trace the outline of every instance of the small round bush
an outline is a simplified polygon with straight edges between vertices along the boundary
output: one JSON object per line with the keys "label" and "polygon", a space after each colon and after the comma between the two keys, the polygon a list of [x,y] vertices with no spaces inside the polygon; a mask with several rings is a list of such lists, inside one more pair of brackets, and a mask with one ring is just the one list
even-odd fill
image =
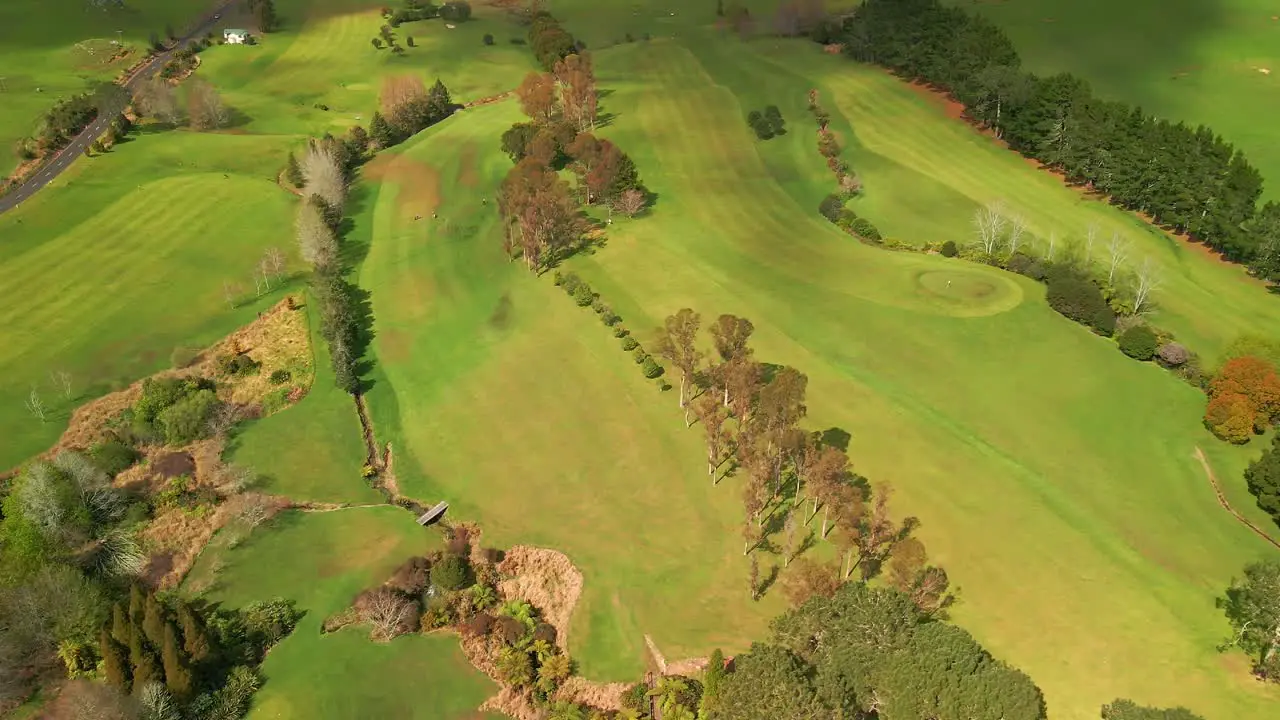
{"label": "small round bush", "polygon": [[608,309],[608,307],[602,300],[596,299],[591,306],[594,312],[598,314],[604,314]]}
{"label": "small round bush", "polygon": [[483,43],[487,46],[491,46],[495,44],[495,39],[493,35],[486,33],[483,37]]}
{"label": "small round bush", "polygon": [[637,364],[642,364],[646,360],[651,358],[643,349],[638,347],[633,352],[633,361]]}
{"label": "small round bush", "polygon": [[553,281],[554,285],[559,286],[563,285],[564,281],[564,275],[558,270],[554,272]]}
{"label": "small round bush", "polygon": [[1117,341],[1122,352],[1126,355],[1137,360],[1144,361],[1150,360],[1155,354],[1158,344],[1158,340],[1154,332],[1145,325],[1136,325],[1129,328],[1120,334]]}
{"label": "small round bush", "polygon": [[584,282],[574,290],[572,295],[577,305],[581,307],[585,307],[591,305],[595,299],[594,294],[589,287]]}
{"label": "small round bush", "polygon": [[1170,342],[1160,347],[1157,352],[1157,356],[1161,363],[1169,367],[1177,367],[1183,365],[1189,361],[1191,357],[1190,352],[1181,344],[1174,342]]}
{"label": "small round bush", "polygon": [[131,446],[116,439],[111,439],[92,447],[90,454],[95,464],[105,472],[114,476],[136,463],[141,456],[139,452]]}
{"label": "small round bush", "polygon": [[461,589],[469,585],[471,574],[469,564],[465,558],[455,555],[447,555],[431,567],[431,584],[441,590],[450,591]]}
{"label": "small round bush", "polygon": [[857,235],[865,239],[872,241],[880,241],[882,238],[880,233],[876,227],[869,221],[864,218],[858,218],[851,224],[851,230]]}
{"label": "small round bush", "polygon": [[622,339],[621,346],[624,351],[631,351],[637,348],[639,344],[635,339],[629,336],[627,336]]}
{"label": "small round bush", "polygon": [[642,370],[645,377],[651,379],[656,378],[664,372],[664,368],[650,357],[646,357],[642,364]]}
{"label": "small round bush", "polygon": [[629,330],[624,326],[620,324],[615,325],[613,333],[615,337],[620,338],[626,337],[629,334]]}
{"label": "small round bush", "polygon": [[955,258],[958,254],[958,249],[956,243],[951,240],[947,240],[942,245],[940,251],[941,255],[948,258]]}
{"label": "small round bush", "polygon": [[289,381],[291,377],[291,373],[287,369],[280,368],[273,371],[269,377],[271,383],[279,385]]}

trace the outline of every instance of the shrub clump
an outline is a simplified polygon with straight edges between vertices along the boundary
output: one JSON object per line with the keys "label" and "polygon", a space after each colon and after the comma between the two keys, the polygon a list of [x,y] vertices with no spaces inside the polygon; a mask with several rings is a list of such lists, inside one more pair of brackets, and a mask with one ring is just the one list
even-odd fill
{"label": "shrub clump", "polygon": [[471,567],[465,558],[455,555],[447,555],[431,567],[430,574],[431,584],[440,590],[447,591],[459,590],[471,584]]}
{"label": "shrub clump", "polygon": [[1145,325],[1135,325],[1124,331],[1118,338],[1118,342],[1121,352],[1130,357],[1142,361],[1150,360],[1155,355],[1158,344],[1158,339],[1153,331]]}
{"label": "shrub clump", "polygon": [[629,336],[624,336],[621,342],[621,346],[624,351],[631,351],[636,349],[639,344],[634,338]]}
{"label": "shrub clump", "polygon": [[647,356],[641,364],[643,373],[646,378],[651,379],[656,378],[663,374],[664,368],[649,356]]}
{"label": "shrub clump", "polygon": [[94,446],[90,452],[91,457],[97,466],[110,475],[114,476],[135,464],[142,456],[135,448],[117,439],[111,439]]}
{"label": "shrub clump", "polygon": [[1086,278],[1070,271],[1056,270],[1048,276],[1047,302],[1052,308],[1065,316],[1091,328],[1098,334],[1110,337],[1115,330],[1115,315],[1096,284]]}
{"label": "shrub clump", "polygon": [[220,375],[235,377],[244,377],[257,373],[261,365],[246,354],[230,353],[217,358],[216,362],[217,370]]}
{"label": "shrub clump", "polygon": [[959,254],[957,246],[955,242],[951,240],[947,240],[942,245],[940,251],[941,255],[948,258],[954,258]]}
{"label": "shrub clump", "polygon": [[288,382],[291,378],[291,373],[285,369],[281,368],[272,372],[269,377],[269,381],[273,384],[279,385]]}
{"label": "shrub clump", "polygon": [[130,410],[132,431],[137,436],[145,440],[161,439],[172,445],[181,445],[204,436],[209,419],[219,404],[212,381],[201,378],[171,378],[144,380],[141,395]]}

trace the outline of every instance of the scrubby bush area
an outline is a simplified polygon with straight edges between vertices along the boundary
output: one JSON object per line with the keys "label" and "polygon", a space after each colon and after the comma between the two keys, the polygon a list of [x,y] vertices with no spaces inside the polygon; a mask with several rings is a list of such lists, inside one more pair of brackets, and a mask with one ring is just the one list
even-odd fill
{"label": "scrubby bush area", "polygon": [[1157,351],[1158,339],[1155,333],[1145,324],[1139,324],[1129,328],[1119,335],[1117,339],[1120,350],[1126,355],[1137,360],[1144,361],[1152,359]]}
{"label": "scrubby bush area", "polygon": [[1110,337],[1114,331],[1116,318],[1114,313],[1104,298],[1101,290],[1093,281],[1074,269],[1066,266],[1058,266],[1051,271],[1047,278],[1047,300],[1050,307],[1067,317],[1087,326],[1099,335]]}
{"label": "scrubby bush area", "polygon": [[214,383],[204,378],[150,378],[144,381],[141,395],[130,410],[126,411],[129,429],[135,437],[145,442],[161,442],[171,445],[181,445],[204,437],[208,431],[208,422],[220,404],[214,391]]}

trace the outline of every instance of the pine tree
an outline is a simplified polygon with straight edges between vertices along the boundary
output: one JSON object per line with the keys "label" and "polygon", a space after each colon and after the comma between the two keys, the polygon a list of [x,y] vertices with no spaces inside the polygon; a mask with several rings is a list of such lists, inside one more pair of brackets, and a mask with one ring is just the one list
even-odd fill
{"label": "pine tree", "polygon": [[700,701],[700,718],[709,714],[717,708],[719,698],[726,676],[723,652],[718,647],[712,652],[702,679],[704,688],[703,694]]}
{"label": "pine tree", "polygon": [[304,180],[302,172],[296,157],[293,153],[289,153],[285,173],[286,179],[293,187],[297,188],[302,187]]}
{"label": "pine tree", "polygon": [[126,610],[122,604],[117,603],[113,606],[112,617],[111,634],[114,640],[125,648],[129,646],[132,633],[132,629],[128,617]]}
{"label": "pine tree", "polygon": [[99,650],[103,660],[103,667],[106,680],[111,685],[127,690],[130,686],[130,666],[125,647],[112,638],[110,634],[104,628],[100,634],[100,641]]}
{"label": "pine tree", "polygon": [[140,644],[141,652],[138,658],[134,661],[132,677],[132,690],[134,694],[140,693],[145,686],[150,683],[163,681],[163,671],[154,654],[151,650]]}
{"label": "pine tree", "polygon": [[163,631],[164,635],[162,650],[162,660],[167,690],[180,702],[189,698],[193,687],[192,675],[187,658],[184,652],[182,642],[177,629],[172,622],[165,622]]}
{"label": "pine tree", "polygon": [[390,125],[380,113],[375,111],[370,123],[369,135],[382,149],[396,144],[396,137]]}
{"label": "pine tree", "polygon": [[160,647],[164,639],[165,617],[164,609],[154,594],[148,594],[145,601],[142,628],[147,638],[154,647]]}
{"label": "pine tree", "polygon": [[203,622],[189,605],[184,603],[179,605],[178,612],[178,617],[184,640],[184,649],[193,664],[203,663],[210,655],[212,651],[212,646]]}

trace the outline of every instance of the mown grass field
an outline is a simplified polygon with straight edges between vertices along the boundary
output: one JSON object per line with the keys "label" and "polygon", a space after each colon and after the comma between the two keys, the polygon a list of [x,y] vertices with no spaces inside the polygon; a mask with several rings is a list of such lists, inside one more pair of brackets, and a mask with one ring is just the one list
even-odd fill
{"label": "mown grass field", "polygon": [[[0,115],[0,176],[7,176],[19,162],[12,149],[17,140],[36,131],[38,119],[59,99],[81,92],[93,81],[112,79],[118,73],[135,62],[145,51],[151,31],[163,36],[167,25],[180,32],[193,20],[215,4],[212,0],[128,0],[123,8],[97,8],[87,0],[11,0],[0,4],[0,103],[5,109]],[[122,41],[134,50],[128,57],[107,63],[115,54],[109,43]]]}
{"label": "mown grass field", "polygon": [[1264,0],[1134,0],[1117,4],[1098,0],[1021,0],[1017,2],[984,2],[956,0],[956,4],[984,13],[1008,32],[1028,69],[1043,73],[1070,71],[1087,79],[1103,96],[1136,104],[1169,120],[1208,124],[1242,150],[1267,179],[1266,196],[1280,198],[1280,147],[1273,124],[1264,120],[1280,112],[1280,8]]}
{"label": "mown grass field", "polygon": [[[309,317],[316,375],[309,393],[292,408],[248,424],[233,438],[227,455],[230,461],[253,470],[261,480],[257,490],[301,501],[364,504],[381,502],[382,496],[362,479],[360,472],[366,458],[359,422],[351,397],[337,387],[327,350],[318,331],[319,319],[313,311]],[[314,301],[307,295],[309,308],[314,308]]]}
{"label": "mown grass field", "polygon": [[426,553],[440,544],[438,534],[415,525],[411,516],[400,508],[378,507],[319,513],[287,512],[276,517],[239,546],[221,555],[225,566],[209,598],[233,606],[278,596],[293,599],[307,612],[292,635],[271,651],[261,670],[266,679],[249,716],[256,719],[390,717],[430,720],[472,720],[480,703],[497,689],[490,681],[469,665],[451,634],[405,636],[385,645],[371,642],[365,629],[354,627],[325,636],[319,632],[323,618],[348,606],[358,592],[385,579],[400,562],[412,555]]}
{"label": "mown grass field", "polygon": [[468,111],[365,170],[382,181],[367,219],[374,235],[360,283],[373,294],[378,368],[368,400],[380,438],[392,441],[401,492],[426,501],[449,500],[451,517],[479,520],[491,545],[533,544],[565,551],[584,573],[586,586],[570,640],[571,652],[589,677],[634,678],[644,669],[644,633],[650,634],[669,658],[687,657],[764,630],[766,618],[780,608],[777,596],[757,605],[748,598],[735,491],[711,487],[699,458],[696,434],[679,432],[674,395],[658,393],[592,312],[581,310],[547,280],[535,281],[520,265],[503,260],[495,224],[494,188],[510,164],[492,140],[519,117],[513,102]]}
{"label": "mown grass field", "polygon": [[[251,318],[262,303],[248,302],[232,312],[225,301],[225,282],[253,291],[252,270],[266,247],[277,246],[293,254],[292,224],[293,198],[275,185],[285,154],[308,136],[366,123],[375,107],[382,76],[419,72],[428,84],[441,76],[460,100],[495,94],[514,86],[530,63],[523,49],[508,45],[483,46],[482,34],[509,26],[488,12],[450,32],[440,23],[419,22],[403,26],[418,44],[399,59],[368,44],[382,22],[372,0],[283,0],[277,4],[286,26],[254,46],[213,46],[204,55],[200,74],[219,88],[232,111],[233,127],[220,132],[144,131],[106,155],[78,160],[73,169],[14,211],[0,215],[0,270],[7,279],[8,300],[2,312],[0,370],[7,379],[0,388],[0,467],[7,468],[45,448],[58,437],[73,406],[166,366],[175,346],[201,347]],[[31,38],[0,37],[4,52],[47,47],[80,25],[48,29],[31,22]],[[22,407],[33,386],[50,408],[49,421],[41,424]],[[71,371],[76,387],[70,399],[60,396],[49,376],[51,370]],[[140,13],[159,4],[129,2]],[[149,21],[138,20],[136,29],[145,38]],[[0,21],[22,4],[0,8]],[[319,101],[332,107],[328,113],[312,107]],[[22,17],[42,17],[26,8]]]}
{"label": "mown grass field", "polygon": [[[955,616],[998,655],[1026,670],[1044,688],[1054,718],[1090,718],[1114,696],[1188,706],[1210,716],[1264,717],[1277,698],[1248,679],[1243,658],[1214,652],[1227,629],[1213,600],[1242,564],[1269,551],[1217,505],[1193,449],[1203,446],[1223,481],[1234,482],[1252,452],[1219,445],[1199,425],[1203,396],[1152,365],[1140,365],[1047,308],[1039,285],[992,270],[935,257],[892,253],[859,245],[821,221],[815,207],[830,186],[803,109],[804,93],[819,86],[869,190],[857,208],[893,237],[919,242],[965,236],[973,208],[997,196],[1022,208],[1037,232],[1082,230],[1091,221],[1124,231],[1168,273],[1159,320],[1211,356],[1240,329],[1274,330],[1266,292],[1100,204],[1080,198],[969,130],[912,89],[799,43],[755,42],[747,46],[691,25],[670,38],[606,49],[595,58],[612,123],[604,132],[632,154],[659,201],[652,218],[613,224],[607,247],[571,261],[636,330],[652,327],[681,306],[746,315],[757,324],[761,359],[794,365],[810,375],[810,423],[848,429],[858,472],[898,487],[897,507],[924,520],[924,538],[964,592]],[[395,440],[401,485],[408,494],[448,499],[463,517],[476,517],[498,539],[551,545],[569,553],[587,576],[587,608],[577,617],[572,649],[589,676],[621,678],[638,666],[617,651],[643,631],[653,635],[668,656],[751,639],[773,608],[746,602],[736,534],[737,488],[702,484],[698,432],[682,429],[673,399],[648,386],[591,313],[579,311],[558,290],[502,259],[489,199],[507,165],[492,145],[473,149],[517,118],[514,106],[468,112],[415,141],[382,169],[370,219],[373,241],[360,278],[375,302],[379,372],[370,399],[380,431]],[[760,145],[742,120],[748,110],[772,103],[781,106],[794,132]],[[706,558],[692,571],[665,562],[668,553]],[[438,221],[413,218],[438,205]],[[659,612],[681,596],[693,604]]]}

